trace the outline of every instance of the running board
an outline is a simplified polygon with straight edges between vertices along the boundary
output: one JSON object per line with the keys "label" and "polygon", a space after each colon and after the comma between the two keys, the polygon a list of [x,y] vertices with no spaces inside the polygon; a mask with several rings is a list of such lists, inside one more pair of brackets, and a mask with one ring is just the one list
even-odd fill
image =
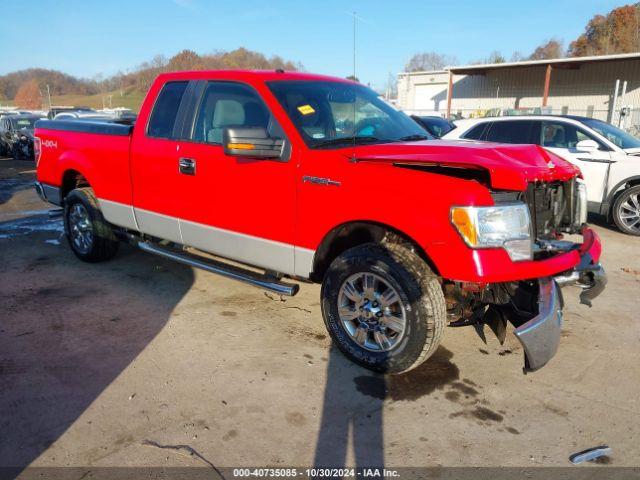
{"label": "running board", "polygon": [[221,262],[211,259],[206,259],[187,253],[179,253],[170,251],[156,246],[146,242],[138,242],[137,245],[141,250],[161,256],[192,267],[197,268],[232,279],[236,280],[282,295],[294,296],[298,291],[300,287],[296,284],[289,284],[278,281],[269,276]]}

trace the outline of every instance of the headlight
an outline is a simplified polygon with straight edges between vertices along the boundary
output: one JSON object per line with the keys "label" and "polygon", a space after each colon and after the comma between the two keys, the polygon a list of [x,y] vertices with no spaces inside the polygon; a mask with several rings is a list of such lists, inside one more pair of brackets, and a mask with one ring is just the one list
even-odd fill
{"label": "headlight", "polygon": [[23,141],[27,141],[27,137],[23,135],[24,136],[20,136],[20,140]]}
{"label": "headlight", "polygon": [[467,244],[473,248],[504,248],[513,261],[532,260],[531,224],[529,210],[525,203],[487,207],[452,207],[451,212],[451,220]]}

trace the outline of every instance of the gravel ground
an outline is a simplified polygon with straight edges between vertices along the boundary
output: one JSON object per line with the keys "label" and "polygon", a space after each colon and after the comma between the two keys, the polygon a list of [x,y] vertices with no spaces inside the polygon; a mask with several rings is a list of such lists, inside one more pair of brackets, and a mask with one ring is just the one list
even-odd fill
{"label": "gravel ground", "polygon": [[614,466],[639,466],[640,391],[638,302],[640,297],[640,238],[628,237],[604,225],[595,225],[604,242],[603,262],[610,278],[607,289],[591,309],[578,304],[576,290],[565,289],[567,305],[561,349],[550,365],[531,375],[522,375],[522,350],[511,334],[503,347],[489,334],[486,346],[471,329],[447,329],[440,349],[430,361],[409,374],[392,377],[377,376],[352,364],[332,348],[321,318],[318,286],[303,284],[297,297],[285,299],[202,271],[197,271],[124,246],[114,260],[101,264],[84,264],[74,257],[62,236],[61,219],[50,217],[30,185],[34,176],[32,162],[0,161],[0,466],[173,466],[232,467],[239,466],[382,465],[390,467],[451,466],[569,466],[569,454],[606,443],[613,453],[601,462]]}

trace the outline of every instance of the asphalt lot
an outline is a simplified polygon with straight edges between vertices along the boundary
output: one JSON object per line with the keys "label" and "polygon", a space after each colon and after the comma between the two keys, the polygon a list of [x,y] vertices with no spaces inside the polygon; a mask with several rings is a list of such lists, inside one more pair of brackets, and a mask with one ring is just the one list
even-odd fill
{"label": "asphalt lot", "polygon": [[31,187],[34,164],[3,159],[0,168],[0,466],[300,466],[322,465],[453,466],[567,466],[570,453],[607,443],[614,451],[603,463],[615,466],[640,465],[640,320],[640,241],[605,226],[595,226],[604,241],[603,263],[609,275],[609,286],[591,309],[578,304],[576,290],[565,289],[567,306],[561,347],[553,362],[535,374],[522,375],[522,351],[512,334],[503,347],[489,334],[485,346],[472,329],[448,329],[437,353],[429,362],[409,374],[386,378],[356,367],[331,348],[320,314],[318,285],[302,285],[298,297],[282,299],[242,284],[166,261],[124,245],[115,259],[104,264],[86,264],[76,260],[62,237],[61,219],[51,218]]}

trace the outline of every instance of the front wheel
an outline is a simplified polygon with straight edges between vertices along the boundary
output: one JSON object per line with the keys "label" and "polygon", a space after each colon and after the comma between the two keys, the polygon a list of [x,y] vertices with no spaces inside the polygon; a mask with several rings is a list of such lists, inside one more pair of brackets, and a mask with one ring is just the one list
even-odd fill
{"label": "front wheel", "polygon": [[65,232],[70,246],[76,256],[84,261],[94,263],[110,259],[116,254],[119,244],[110,225],[105,220],[99,208],[98,203],[91,189],[86,187],[72,190],[64,200],[64,222]]}
{"label": "front wheel", "polygon": [[633,235],[640,236],[640,185],[626,189],[620,194],[616,200],[613,207],[613,218],[616,225],[622,232]]}
{"label": "front wheel", "polygon": [[429,358],[435,351],[439,343],[446,320],[446,306],[442,289],[437,277],[422,258],[406,246],[395,244],[365,244],[348,250],[334,260],[326,273],[321,292],[323,317],[328,331],[342,352],[353,361],[374,371],[396,374],[413,369]]}

